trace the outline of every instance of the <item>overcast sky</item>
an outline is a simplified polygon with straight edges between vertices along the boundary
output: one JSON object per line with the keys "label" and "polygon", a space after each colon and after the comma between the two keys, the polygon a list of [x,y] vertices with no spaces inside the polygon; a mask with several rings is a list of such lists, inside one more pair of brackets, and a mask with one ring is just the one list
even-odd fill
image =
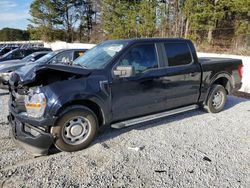
{"label": "overcast sky", "polygon": [[33,0],[0,0],[0,29],[5,28],[3,27],[8,27],[22,29],[26,29],[26,28],[29,23],[30,22],[26,19],[30,18],[29,11],[29,7],[32,1]]}

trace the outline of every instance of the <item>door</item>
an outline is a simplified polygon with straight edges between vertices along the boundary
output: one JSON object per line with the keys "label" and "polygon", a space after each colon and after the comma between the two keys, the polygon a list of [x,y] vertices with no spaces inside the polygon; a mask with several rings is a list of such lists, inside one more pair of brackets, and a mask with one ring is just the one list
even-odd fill
{"label": "door", "polygon": [[165,85],[166,89],[167,105],[167,109],[175,108],[192,104],[197,103],[199,96],[200,92],[201,74],[201,69],[199,63],[194,61],[189,47],[187,43],[183,42],[177,43],[164,43],[163,49],[165,50],[167,68],[165,70],[167,75],[163,78]]}
{"label": "door", "polygon": [[139,116],[156,112],[162,109],[162,101],[166,102],[166,96],[164,95],[165,89],[162,85],[161,77],[166,74],[162,71],[161,62],[160,64],[161,58],[158,58],[157,48],[156,44],[152,43],[153,44],[139,44],[128,49],[124,56],[120,58],[120,59],[113,69],[119,66],[132,66],[134,70],[134,74],[129,77],[117,77],[113,76],[112,84],[110,84],[112,96],[112,105],[113,121],[127,119]]}

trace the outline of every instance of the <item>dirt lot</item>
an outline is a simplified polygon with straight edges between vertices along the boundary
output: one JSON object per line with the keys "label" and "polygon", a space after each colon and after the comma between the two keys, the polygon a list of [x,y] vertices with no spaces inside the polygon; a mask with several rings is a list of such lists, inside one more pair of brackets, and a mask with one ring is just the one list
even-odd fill
{"label": "dirt lot", "polygon": [[250,100],[230,96],[226,105],[226,109],[222,112],[218,114],[208,114],[200,110],[198,110],[174,116],[120,130],[108,129],[100,136],[92,146],[85,150],[73,153],[67,153],[63,152],[44,157],[34,158],[28,154],[21,148],[17,147],[9,137],[9,126],[6,119],[8,95],[0,91],[0,125],[1,129],[0,134],[0,187],[160,187],[250,187]]}

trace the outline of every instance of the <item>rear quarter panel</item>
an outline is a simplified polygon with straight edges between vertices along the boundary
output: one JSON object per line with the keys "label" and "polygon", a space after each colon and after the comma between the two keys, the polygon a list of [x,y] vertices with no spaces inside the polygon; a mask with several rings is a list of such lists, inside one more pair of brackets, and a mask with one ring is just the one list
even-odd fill
{"label": "rear quarter panel", "polygon": [[241,79],[238,73],[238,66],[243,63],[242,62],[242,61],[238,59],[212,58],[199,58],[199,61],[201,64],[203,72],[201,88],[201,94],[200,101],[204,101],[209,91],[212,84],[218,79],[222,77],[224,77],[228,79],[231,87],[232,89],[236,88],[240,83],[241,85]]}

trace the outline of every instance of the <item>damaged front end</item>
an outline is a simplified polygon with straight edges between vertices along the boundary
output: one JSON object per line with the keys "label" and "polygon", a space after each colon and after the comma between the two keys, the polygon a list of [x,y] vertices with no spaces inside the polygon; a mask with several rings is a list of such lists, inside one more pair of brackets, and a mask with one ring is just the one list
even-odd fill
{"label": "damaged front end", "polygon": [[50,84],[67,80],[72,80],[83,77],[88,76],[91,71],[76,67],[72,67],[61,65],[46,65],[42,67],[35,67],[25,72],[25,71],[13,73],[9,81],[9,89],[10,93],[9,106],[9,114],[8,119],[12,127],[12,134],[15,140],[33,154],[37,156],[40,155],[44,155],[48,153],[48,150],[51,146],[53,142],[53,136],[49,132],[49,128],[55,124],[57,117],[49,114],[49,109],[53,103],[53,101],[50,101],[51,97],[45,95],[48,95],[46,91]]}

